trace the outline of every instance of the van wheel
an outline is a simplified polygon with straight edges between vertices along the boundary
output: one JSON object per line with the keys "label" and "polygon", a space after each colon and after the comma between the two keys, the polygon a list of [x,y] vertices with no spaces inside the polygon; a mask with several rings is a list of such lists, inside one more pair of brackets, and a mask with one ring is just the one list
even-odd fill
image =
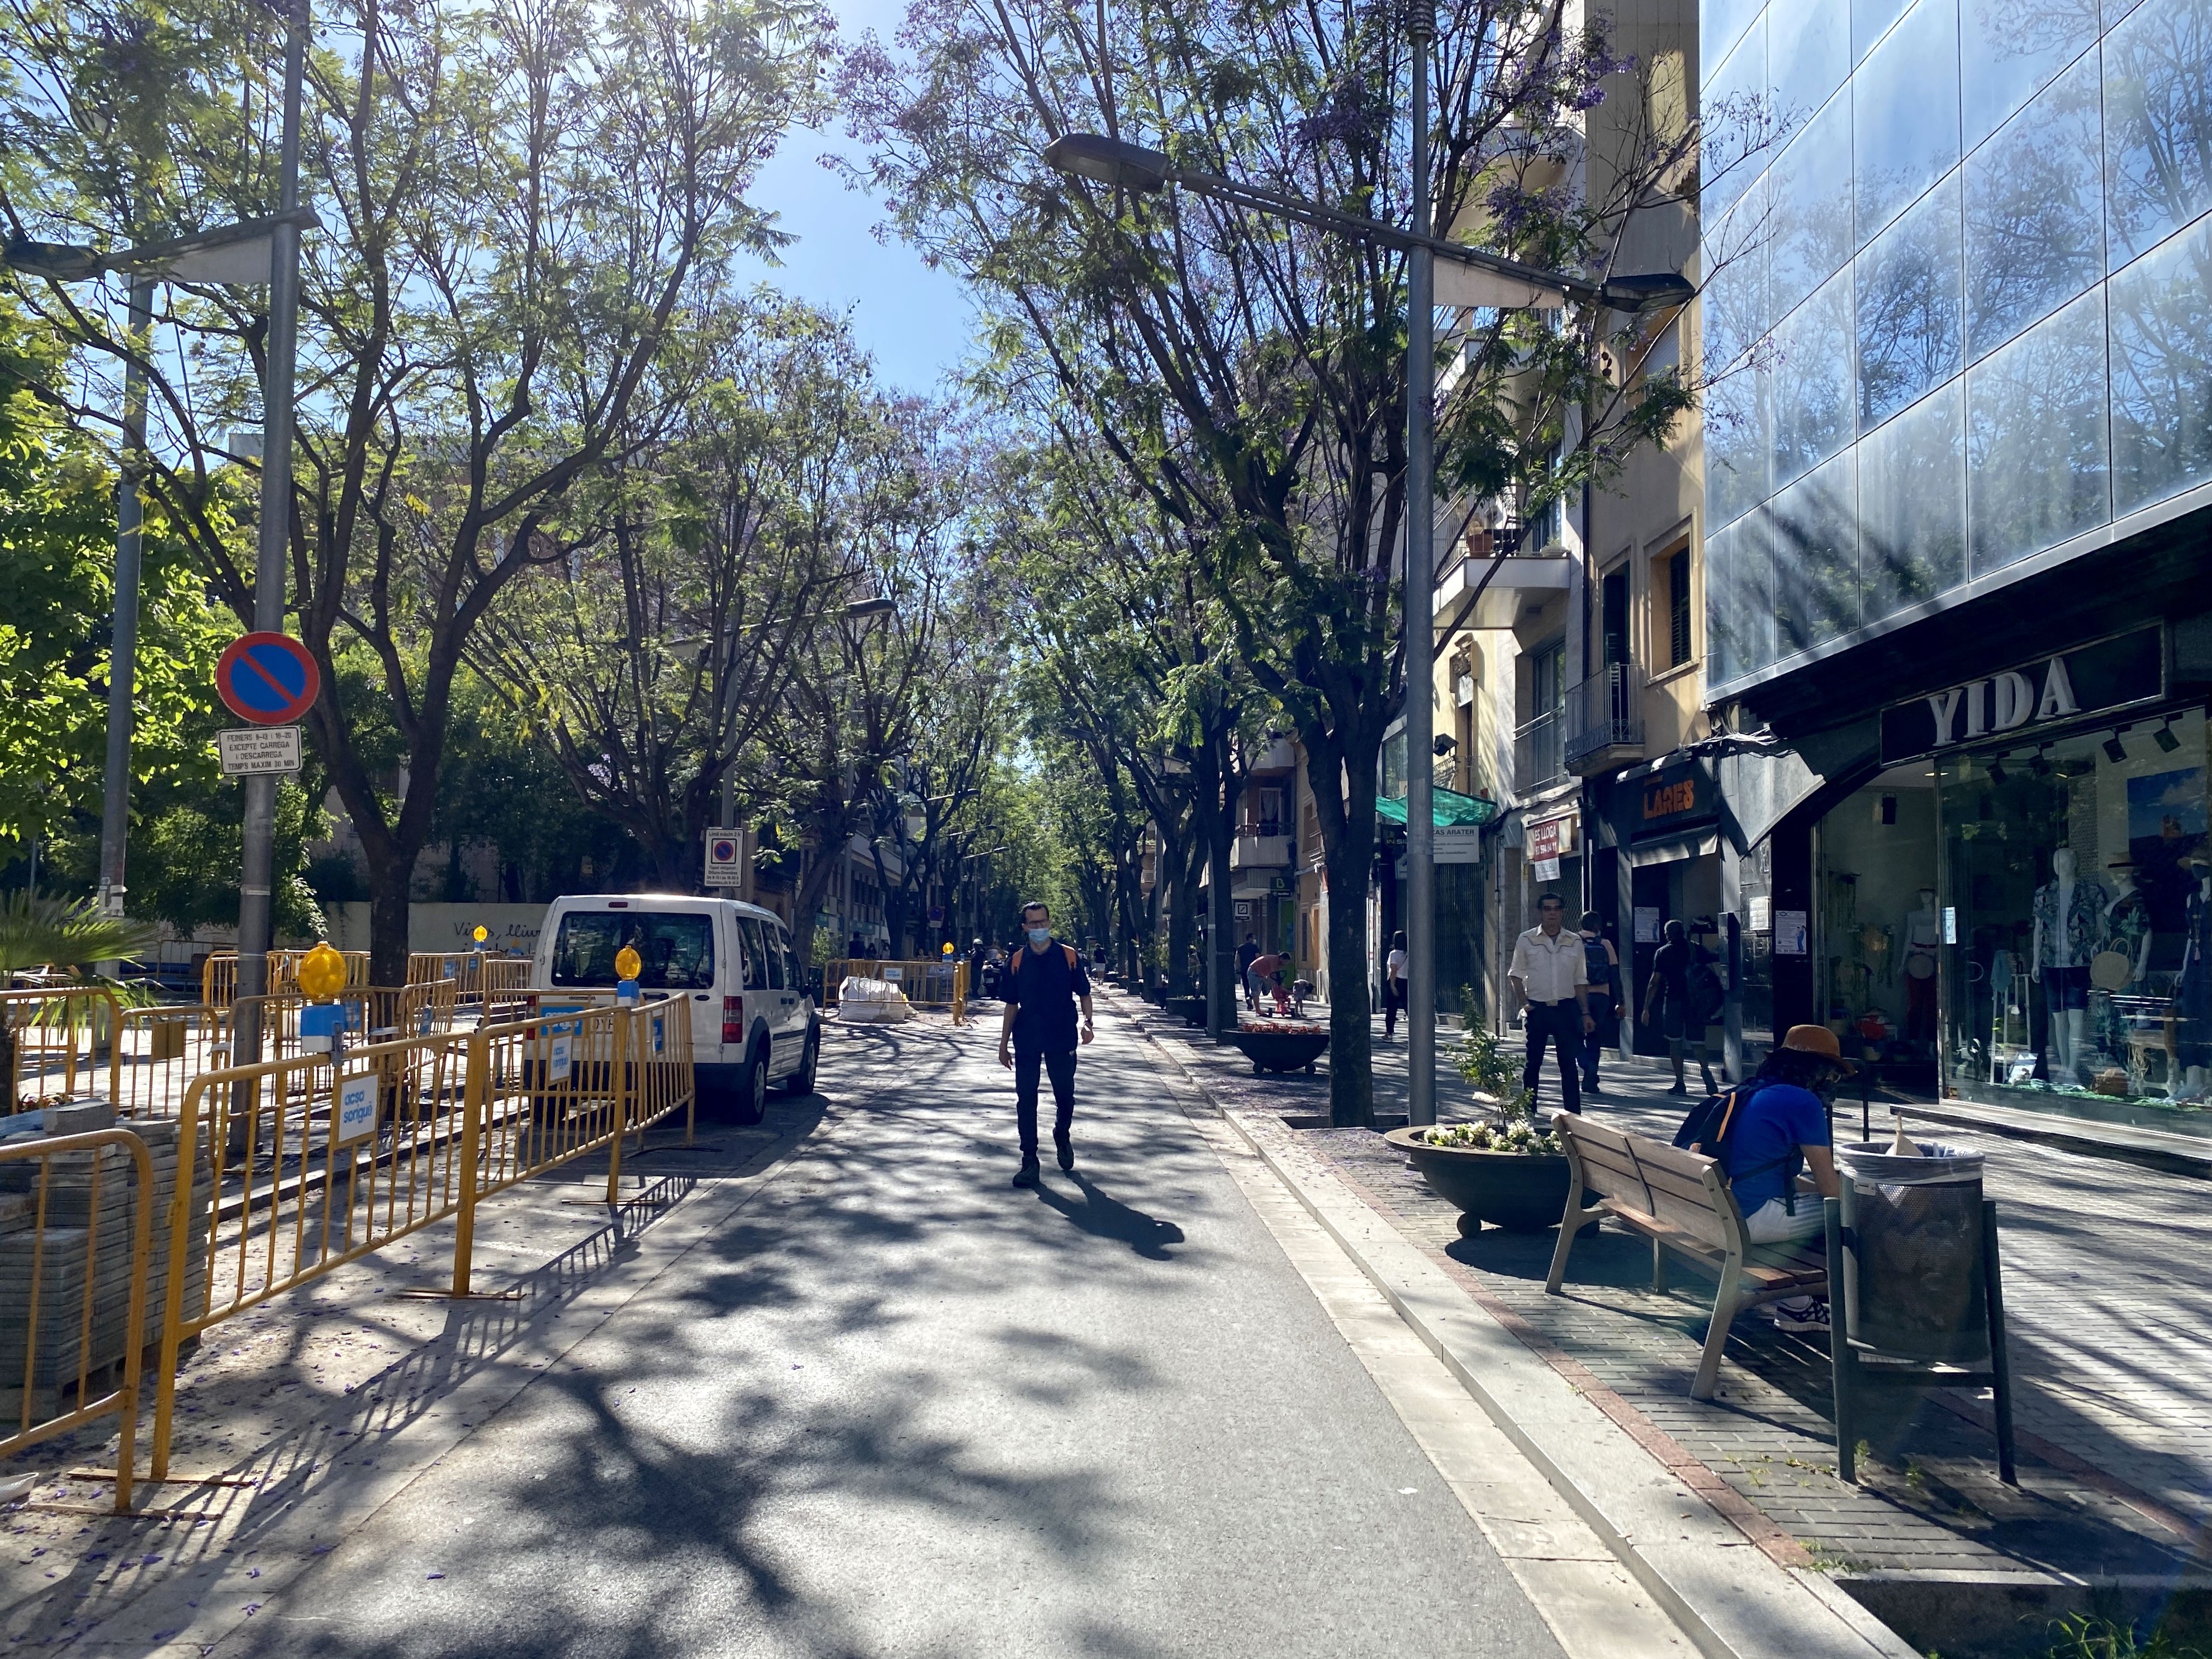
{"label": "van wheel", "polygon": [[800,1066],[785,1080],[784,1088],[792,1097],[804,1097],[814,1093],[818,1066],[819,1026],[810,1026],[805,1040]]}
{"label": "van wheel", "polygon": [[740,1082],[738,1103],[738,1121],[746,1124],[757,1124],[765,1118],[769,1084],[767,1055],[763,1050],[757,1052]]}

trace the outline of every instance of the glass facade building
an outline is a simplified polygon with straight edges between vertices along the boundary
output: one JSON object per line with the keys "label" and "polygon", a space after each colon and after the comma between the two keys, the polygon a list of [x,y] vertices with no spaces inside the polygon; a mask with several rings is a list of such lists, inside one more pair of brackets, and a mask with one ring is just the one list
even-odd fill
{"label": "glass facade building", "polygon": [[1704,0],[1700,16],[1701,106],[1708,132],[1701,191],[1703,328],[1709,387],[1704,430],[1708,696],[1718,697],[2015,573],[2124,533],[2130,520],[2212,481],[2212,0]]}

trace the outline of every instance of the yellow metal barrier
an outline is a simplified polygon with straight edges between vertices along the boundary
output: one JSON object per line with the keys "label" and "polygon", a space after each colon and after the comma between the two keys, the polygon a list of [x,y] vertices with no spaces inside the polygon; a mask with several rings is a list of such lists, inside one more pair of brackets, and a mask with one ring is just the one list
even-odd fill
{"label": "yellow metal barrier", "polygon": [[915,1006],[953,1008],[964,1006],[966,964],[963,957],[904,960],[836,958],[827,963],[824,977],[824,1005],[836,1006],[839,985],[848,976],[887,980],[897,984],[910,1003]]}
{"label": "yellow metal barrier", "polygon": [[[234,952],[211,954],[202,962],[202,1003],[227,1009],[237,995],[238,959]],[[269,951],[266,992],[272,995],[298,993],[296,971],[299,962],[308,953],[303,951],[274,950]],[[343,951],[349,970],[348,988],[367,987],[368,979],[368,953],[365,951]]]}
{"label": "yellow metal barrier", "polygon": [[119,1081],[119,1056],[113,1039],[121,1024],[119,1006],[112,993],[105,985],[0,990],[0,1075],[7,1091],[0,1116],[38,1106],[41,1102],[104,1087],[112,1098]]}
{"label": "yellow metal barrier", "polygon": [[230,1023],[223,1012],[204,1005],[166,1005],[122,1012],[123,1038],[118,1056],[118,1091],[114,1101],[119,1115],[137,1118],[175,1119],[188,1081],[200,1073],[228,1062]]}
{"label": "yellow metal barrier", "polygon": [[410,986],[447,978],[454,981],[456,1005],[489,1021],[495,1011],[505,1012],[508,1018],[519,1018],[525,1011],[519,994],[529,987],[532,964],[529,958],[492,955],[485,951],[471,951],[446,953],[413,953],[410,958],[408,982]]}
{"label": "yellow metal barrier", "polygon": [[[676,996],[640,1006],[573,999],[532,1018],[470,1030],[437,1030],[347,1049],[335,1068],[326,1055],[294,1055],[202,1073],[185,1086],[179,1116],[179,1154],[188,1164],[205,1146],[215,1162],[207,1201],[172,1206],[166,1254],[167,1289],[155,1406],[151,1478],[167,1479],[179,1358],[184,1343],[214,1323],[458,1212],[453,1293],[466,1296],[477,1200],[567,1160],[606,1147],[611,1152],[609,1202],[615,1201],[623,1138],[693,1101],[688,1000]],[[183,1294],[189,1265],[204,1262],[210,1285],[204,1305],[191,1308]],[[419,1011],[435,1008],[434,986],[391,993]]]}
{"label": "yellow metal barrier", "polygon": [[152,1217],[156,1200],[154,1159],[145,1141],[124,1128],[106,1128],[79,1133],[15,1138],[0,1145],[0,1293],[8,1317],[0,1320],[0,1410],[14,1393],[14,1431],[0,1437],[0,1456],[5,1456],[112,1413],[119,1419],[114,1512],[129,1513],[132,1496],[143,1350],[146,1346]]}

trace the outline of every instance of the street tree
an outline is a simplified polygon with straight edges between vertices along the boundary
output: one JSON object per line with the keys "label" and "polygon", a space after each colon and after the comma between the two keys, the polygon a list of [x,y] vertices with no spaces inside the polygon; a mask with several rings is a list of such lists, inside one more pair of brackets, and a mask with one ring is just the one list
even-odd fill
{"label": "street tree", "polygon": [[[370,769],[355,738],[363,711],[325,696],[305,721],[362,846],[372,892],[372,975],[395,983],[404,970],[410,878],[432,827],[454,691],[470,641],[507,586],[534,567],[569,556],[571,495],[593,471],[653,439],[695,390],[690,363],[671,348],[729,285],[732,256],[775,240],[743,192],[790,124],[817,116],[830,24],[821,7],[795,0],[652,0],[609,11],[574,0],[336,3],[317,7],[305,137],[306,191],[325,227],[306,253],[288,616],[332,684],[338,653],[358,641],[380,666],[376,696],[404,741],[404,796]],[[273,209],[279,18],[246,0],[195,0],[156,12],[129,0],[11,0],[0,9],[0,61],[12,94],[0,117],[0,212],[11,233],[114,246],[264,214]],[[192,549],[216,593],[242,621],[252,616],[252,543],[222,516],[220,432],[256,422],[267,331],[265,290],[170,283],[155,320],[161,350],[129,337],[110,292],[19,276],[20,299],[78,349],[39,392],[85,429],[116,429],[120,365],[131,359],[146,374],[152,408],[144,487]]]}
{"label": "street tree", "polygon": [[[1408,216],[1407,147],[1395,112],[1406,72],[1401,17],[1393,8],[1146,0],[1079,9],[1042,0],[920,0],[901,39],[908,63],[870,41],[848,60],[848,104],[874,151],[872,171],[908,234],[970,275],[1050,363],[1133,486],[1188,530],[1255,678],[1279,702],[1304,745],[1328,876],[1333,1119],[1346,1125],[1372,1121],[1366,922],[1380,742],[1406,693],[1398,555],[1404,528],[1406,267],[1398,251],[1182,191],[1147,198],[1050,174],[1036,158],[1063,132],[1097,131],[1164,148],[1178,166],[1249,180],[1336,209],[1404,224]],[[1682,111],[1668,128],[1637,122],[1620,153],[1583,170],[1584,120],[1608,79],[1647,84],[1611,56],[1601,26],[1566,27],[1558,0],[1453,0],[1436,13],[1432,220],[1419,228],[1604,276],[1646,212],[1677,213],[1695,137]],[[1472,495],[1511,495],[1527,510],[1559,496],[1679,416],[1691,393],[1681,371],[1609,372],[1588,345],[1616,334],[1618,319],[1590,310],[1543,337],[1510,319],[1455,386],[1437,474]],[[1561,407],[1579,416],[1568,456],[1555,441]],[[1594,411],[1609,408],[1618,445],[1601,446]],[[1564,183],[1580,169],[1605,184],[1595,193]]]}
{"label": "street tree", "polygon": [[726,784],[738,822],[753,822],[779,795],[763,738],[787,691],[793,653],[854,587],[843,539],[885,438],[884,412],[868,363],[840,320],[763,295],[729,306],[707,322],[699,389],[652,440],[624,453],[577,490],[568,532],[582,544],[511,586],[471,642],[471,659],[552,750],[576,796],[634,840],[648,870],[661,884],[695,885],[703,833],[718,820]]}

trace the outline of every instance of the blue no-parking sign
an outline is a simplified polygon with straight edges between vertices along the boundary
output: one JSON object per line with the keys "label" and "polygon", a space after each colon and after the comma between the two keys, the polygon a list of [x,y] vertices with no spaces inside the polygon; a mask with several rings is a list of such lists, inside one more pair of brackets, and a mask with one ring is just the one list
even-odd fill
{"label": "blue no-parking sign", "polygon": [[302,643],[278,632],[255,632],[241,636],[227,647],[219,660],[216,672],[216,690],[225,705],[237,716],[253,724],[272,726],[289,724],[299,719],[315,702],[319,691],[319,673],[314,659]]}

